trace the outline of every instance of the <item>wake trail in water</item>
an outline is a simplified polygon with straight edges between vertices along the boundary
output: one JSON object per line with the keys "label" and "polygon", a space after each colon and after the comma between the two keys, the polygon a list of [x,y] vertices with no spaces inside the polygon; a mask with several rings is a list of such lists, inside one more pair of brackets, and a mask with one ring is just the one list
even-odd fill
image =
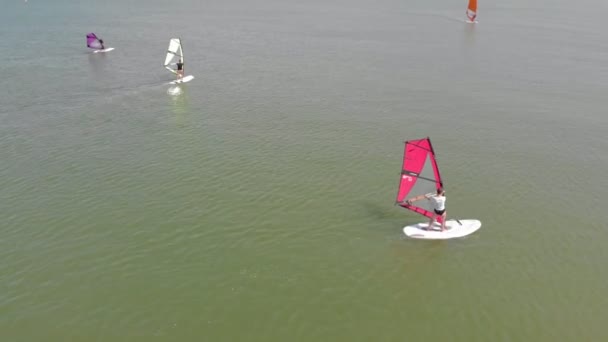
{"label": "wake trail in water", "polygon": [[407,14],[418,17],[431,17],[443,19],[443,20],[453,22],[466,23],[467,21],[468,20],[461,18],[463,17],[456,17],[452,15],[448,14],[441,13],[435,12],[408,12]]}
{"label": "wake trail in water", "polygon": [[139,95],[143,95],[149,92],[155,91],[159,91],[160,89],[165,88],[167,84],[159,77],[157,77],[156,80],[143,83],[133,86],[122,86],[114,87],[111,94],[106,97],[110,102],[122,99]]}

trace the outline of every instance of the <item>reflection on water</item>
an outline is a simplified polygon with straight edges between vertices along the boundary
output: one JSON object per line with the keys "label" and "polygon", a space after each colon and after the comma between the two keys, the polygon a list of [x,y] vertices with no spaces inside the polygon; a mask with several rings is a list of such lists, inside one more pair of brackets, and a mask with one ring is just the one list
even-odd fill
{"label": "reflection on water", "polygon": [[187,94],[187,87],[183,87],[182,85],[174,85],[167,90],[167,94],[169,94],[170,104],[171,110],[173,114],[173,118],[176,124],[181,125],[186,123],[186,119],[190,113],[191,109],[189,105]]}
{"label": "reflection on water", "polygon": [[177,96],[181,94],[182,94],[182,90],[180,86],[178,85],[174,85],[167,89],[167,93],[168,95]]}
{"label": "reflection on water", "polygon": [[89,52],[87,55],[91,71],[96,75],[101,75],[105,70],[105,69],[107,62],[106,58],[106,54],[102,53],[94,54],[96,53]]}

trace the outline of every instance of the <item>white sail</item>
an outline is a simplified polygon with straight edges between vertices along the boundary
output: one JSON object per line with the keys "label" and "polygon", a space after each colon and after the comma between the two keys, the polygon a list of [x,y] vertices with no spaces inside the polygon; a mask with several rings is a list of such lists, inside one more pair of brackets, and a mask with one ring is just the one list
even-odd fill
{"label": "white sail", "polygon": [[164,64],[165,68],[174,73],[176,73],[175,66],[177,62],[181,60],[182,63],[184,63],[184,59],[182,47],[180,38],[172,38],[170,41],[167,53]]}

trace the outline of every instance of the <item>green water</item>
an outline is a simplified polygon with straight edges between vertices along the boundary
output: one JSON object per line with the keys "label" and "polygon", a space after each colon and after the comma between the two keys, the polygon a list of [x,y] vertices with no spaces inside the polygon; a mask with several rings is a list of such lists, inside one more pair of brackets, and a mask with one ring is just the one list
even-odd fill
{"label": "green water", "polygon": [[[464,3],[379,2],[213,1],[53,1],[5,4],[0,44],[4,56],[0,116],[0,341],[606,341],[608,290],[605,211],[608,138],[605,92],[608,75],[608,25],[601,14],[605,2],[588,0],[573,9],[564,0],[481,4],[478,26],[464,25]],[[482,229],[465,239],[437,242],[406,239],[401,228],[422,219],[393,205],[404,140],[431,136],[448,194],[448,216],[483,221]],[[177,97],[166,94],[171,76],[161,67],[168,42],[174,35],[183,38],[187,73],[196,77]],[[94,30],[115,50],[105,55],[88,53],[84,35]],[[572,16],[586,19],[575,25]]]}

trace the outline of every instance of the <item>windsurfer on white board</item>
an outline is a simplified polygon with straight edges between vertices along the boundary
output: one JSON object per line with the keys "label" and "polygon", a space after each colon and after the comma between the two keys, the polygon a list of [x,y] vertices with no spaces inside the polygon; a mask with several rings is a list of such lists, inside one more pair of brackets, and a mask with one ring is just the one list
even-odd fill
{"label": "windsurfer on white board", "polygon": [[177,71],[176,69],[177,76],[177,80],[179,80],[183,78],[184,72],[183,67],[184,65],[181,59],[176,63]]}
{"label": "windsurfer on white board", "polygon": [[104,50],[105,49],[103,39],[99,39],[99,42],[101,46],[101,50]]}
{"label": "windsurfer on white board", "polygon": [[433,203],[434,212],[431,218],[429,223],[428,230],[431,230],[435,221],[437,216],[441,216],[442,220],[441,231],[445,231],[446,213],[445,205],[446,199],[445,192],[442,188],[438,188],[435,195],[429,194],[417,196],[407,200],[405,202],[410,205],[414,202],[425,198],[429,200]]}

